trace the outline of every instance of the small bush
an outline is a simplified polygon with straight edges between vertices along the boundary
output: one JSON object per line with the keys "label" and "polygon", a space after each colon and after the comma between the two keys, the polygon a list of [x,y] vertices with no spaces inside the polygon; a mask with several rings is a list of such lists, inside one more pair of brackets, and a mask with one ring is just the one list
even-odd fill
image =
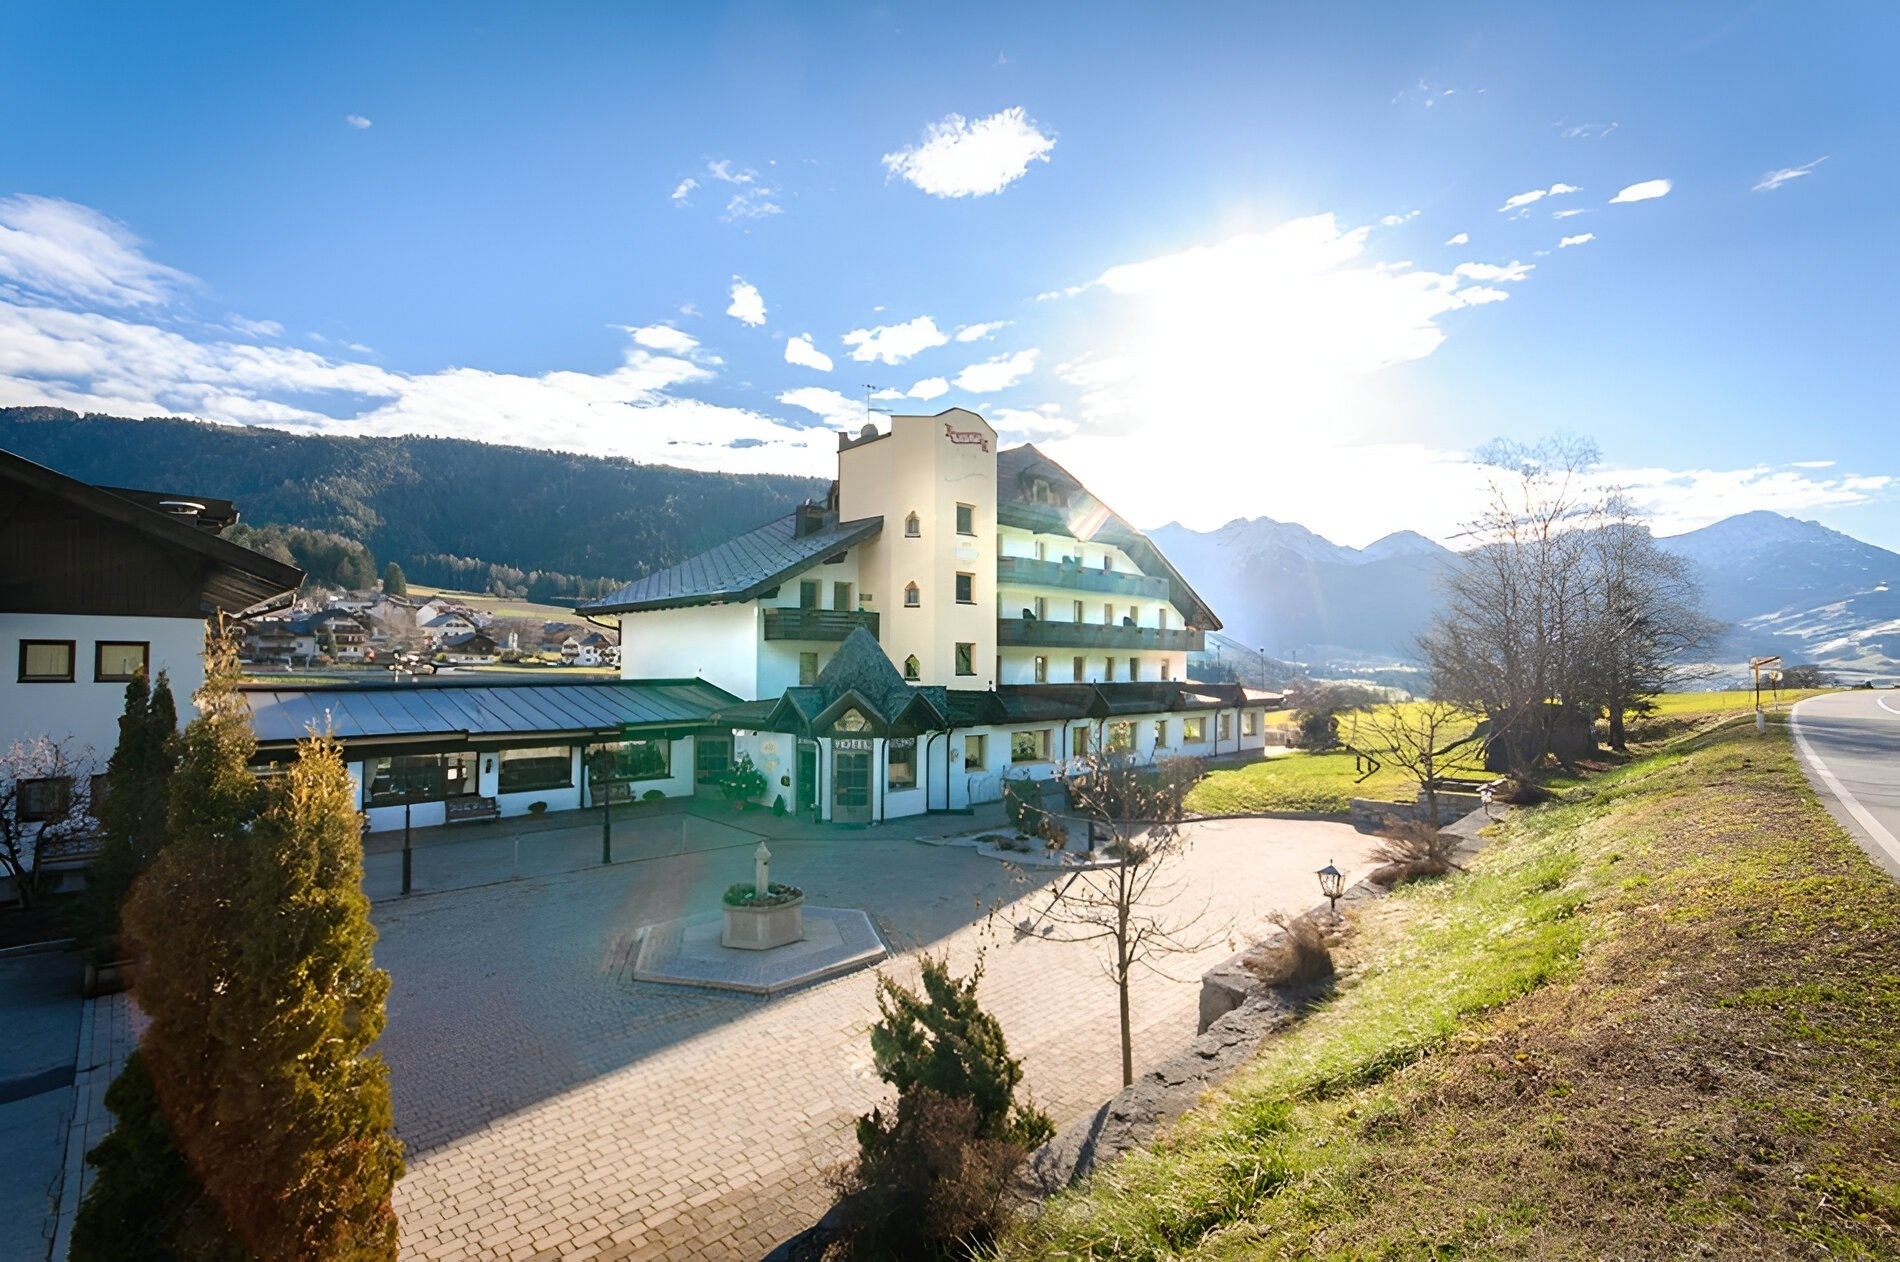
{"label": "small bush", "polygon": [[1534,805],[1551,800],[1553,795],[1523,772],[1515,771],[1502,778],[1494,790],[1493,801],[1516,805]]}
{"label": "small bush", "polygon": [[774,882],[770,884],[766,897],[759,899],[753,882],[741,882],[729,886],[722,898],[724,905],[734,907],[765,907],[782,905],[802,897],[802,888]]}
{"label": "small bush", "polygon": [[1390,886],[1425,877],[1443,875],[1457,867],[1452,858],[1458,840],[1423,821],[1413,820],[1396,825],[1386,832],[1372,850],[1372,857],[1384,864],[1370,878],[1383,885]]}
{"label": "small bush", "polygon": [[772,807],[772,812],[775,817],[782,817],[786,814],[787,806],[783,793],[775,796]]}
{"label": "small bush", "polygon": [[1335,968],[1323,927],[1313,915],[1290,917],[1283,913],[1274,913],[1269,919],[1281,930],[1278,934],[1256,943],[1241,961],[1242,968],[1268,986],[1307,985],[1333,977]]}
{"label": "small bush", "polygon": [[530,814],[538,816],[544,814],[548,809],[548,803],[544,801],[536,801],[530,803],[528,807]]}
{"label": "small bush", "polygon": [[655,802],[664,800],[666,796],[663,790],[657,789],[650,789],[641,794],[641,800],[647,802]]}

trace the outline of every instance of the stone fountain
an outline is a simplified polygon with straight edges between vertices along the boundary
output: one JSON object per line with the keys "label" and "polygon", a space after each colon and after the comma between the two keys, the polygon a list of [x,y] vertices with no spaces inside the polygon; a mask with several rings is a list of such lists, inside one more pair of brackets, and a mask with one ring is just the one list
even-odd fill
{"label": "stone fountain", "polygon": [[794,886],[772,884],[770,880],[770,851],[762,840],[755,852],[754,883],[748,896],[743,885],[734,886],[726,892],[723,909],[724,923],[720,943],[725,948],[756,951],[782,947],[804,940],[803,917],[803,892]]}

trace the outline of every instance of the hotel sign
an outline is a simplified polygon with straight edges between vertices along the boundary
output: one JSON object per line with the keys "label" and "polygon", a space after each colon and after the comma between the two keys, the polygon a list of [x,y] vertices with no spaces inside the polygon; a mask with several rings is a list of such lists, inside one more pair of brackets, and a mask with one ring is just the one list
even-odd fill
{"label": "hotel sign", "polygon": [[976,445],[986,452],[990,450],[988,436],[980,431],[959,431],[953,428],[949,422],[945,423],[946,436],[951,443],[958,445]]}
{"label": "hotel sign", "polygon": [[872,752],[873,744],[870,739],[862,738],[833,738],[832,745],[835,752]]}

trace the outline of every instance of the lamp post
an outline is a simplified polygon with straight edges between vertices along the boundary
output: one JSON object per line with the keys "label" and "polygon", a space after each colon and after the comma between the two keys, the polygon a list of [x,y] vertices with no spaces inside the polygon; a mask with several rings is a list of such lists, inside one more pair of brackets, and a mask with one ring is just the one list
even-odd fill
{"label": "lamp post", "polygon": [[1337,902],[1344,892],[1344,874],[1330,862],[1316,873],[1322,893],[1328,899],[1332,916],[1338,919]]}
{"label": "lamp post", "polygon": [[411,825],[411,801],[413,794],[412,786],[405,784],[403,801],[405,812],[402,858],[401,894],[405,896],[411,894],[412,876]]}

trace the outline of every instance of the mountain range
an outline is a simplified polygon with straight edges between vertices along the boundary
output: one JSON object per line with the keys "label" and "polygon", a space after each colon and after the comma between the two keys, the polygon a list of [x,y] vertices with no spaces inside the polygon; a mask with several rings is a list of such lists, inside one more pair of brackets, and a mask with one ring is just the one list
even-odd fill
{"label": "mountain range", "polygon": [[[1361,549],[1334,544],[1299,525],[1257,518],[1236,520],[1205,534],[1172,523],[1149,533],[1225,621],[1223,646],[1244,645],[1275,659],[1355,670],[1416,660],[1415,640],[1440,605],[1441,579],[1458,554],[1414,532],[1398,532]],[[1850,681],[1900,674],[1900,555],[1812,522],[1761,510],[1731,517],[1692,532],[1658,539],[1663,548],[1691,562],[1708,613],[1730,626],[1716,650],[1717,664],[1735,665],[1754,655],[1780,654],[1788,664],[1816,663]]]}

